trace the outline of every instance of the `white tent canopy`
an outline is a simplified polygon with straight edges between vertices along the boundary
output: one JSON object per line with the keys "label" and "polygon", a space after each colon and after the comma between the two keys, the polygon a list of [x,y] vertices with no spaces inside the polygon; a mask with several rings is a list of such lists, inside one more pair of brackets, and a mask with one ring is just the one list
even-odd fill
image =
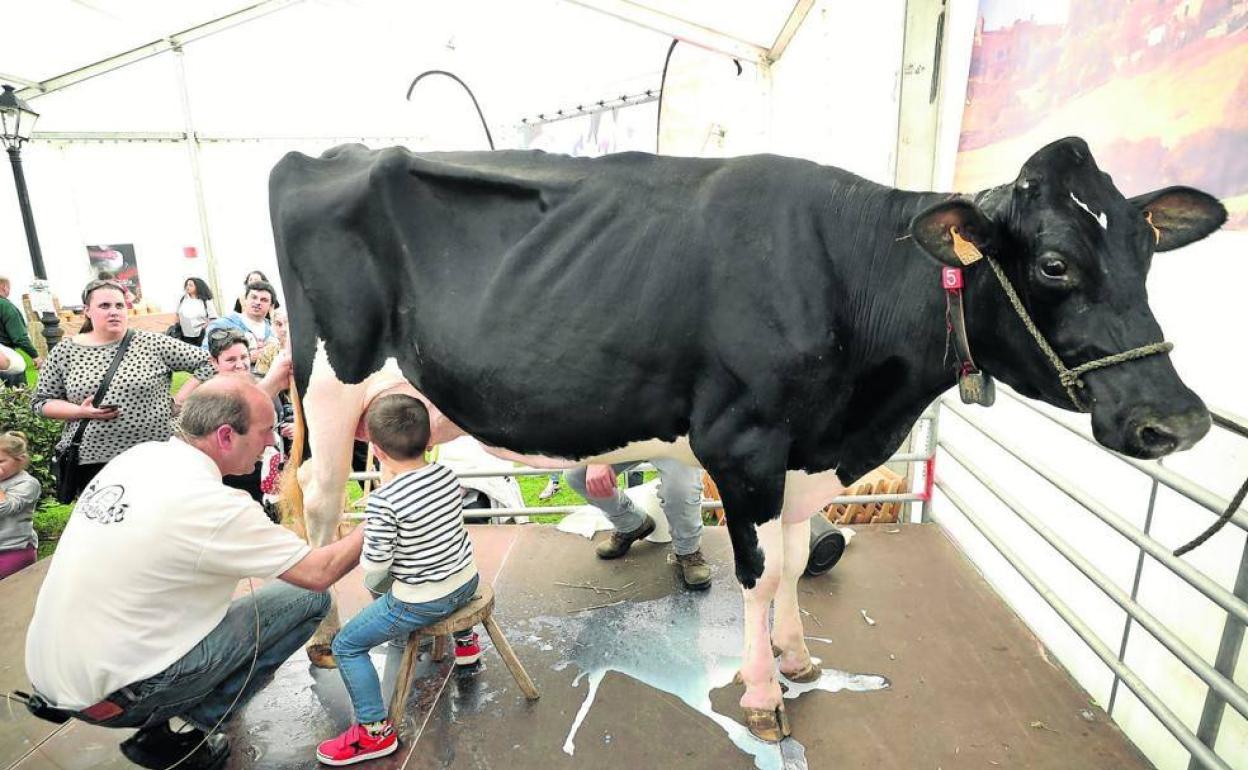
{"label": "white tent canopy", "polygon": [[[795,26],[812,3],[781,0],[727,3],[689,0],[650,3],[475,0],[411,3],[382,0],[277,0],[247,5],[228,0],[178,2],[107,0],[51,0],[19,6],[12,28],[24,31],[6,45],[0,70],[4,79],[26,87],[20,93],[48,115],[41,128],[46,131],[180,130],[183,126],[179,105],[124,98],[125,91],[158,85],[172,47],[184,43],[197,130],[205,134],[308,133],[307,116],[317,117],[317,133],[378,133],[378,116],[389,130],[410,131],[419,114],[395,99],[418,72],[432,68],[453,70],[477,89],[498,124],[515,123],[538,108],[554,109],[640,87],[656,88],[667,42],[673,35],[751,61],[767,58],[793,16]],[[84,102],[85,89],[78,79],[108,74],[117,91]],[[144,71],[145,77],[123,85],[116,75],[119,64]],[[393,102],[390,109],[380,115],[348,104]],[[58,89],[75,89],[58,97]]]}
{"label": "white tent canopy", "polygon": [[[665,90],[663,152],[696,155],[777,151],[834,164],[891,183],[897,137],[899,75],[906,3],[895,0],[865,8],[811,0],[677,0],[636,3],[625,0],[446,0],[415,3],[398,0],[269,0],[244,7],[238,1],[48,0],[14,8],[12,43],[0,55],[0,73],[41,116],[24,156],[34,213],[53,290],[68,305],[88,277],[85,244],[134,243],[146,298],[170,307],[186,275],[201,275],[225,292],[254,267],[276,276],[267,212],[266,173],[290,149],[315,154],[347,140],[424,149],[486,149],[486,137],[467,93],[448,78],[427,78],[405,99],[415,76],[430,69],[452,71],[474,90],[498,148],[533,146],[564,152],[588,151],[562,140],[569,131],[548,131],[539,143],[521,127],[595,109],[632,105],[612,149],[656,150],[655,111],[665,57],[675,37],[686,43],[675,50]],[[25,241],[11,185],[0,184],[0,250],[18,287],[30,281]],[[188,246],[198,250],[195,260],[181,257]],[[853,121],[840,117],[851,103]]]}

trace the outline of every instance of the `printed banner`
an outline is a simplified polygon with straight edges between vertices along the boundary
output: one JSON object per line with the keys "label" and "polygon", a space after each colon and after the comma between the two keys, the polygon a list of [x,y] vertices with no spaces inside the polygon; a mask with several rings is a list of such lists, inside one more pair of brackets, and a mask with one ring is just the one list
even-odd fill
{"label": "printed banner", "polygon": [[106,277],[116,281],[126,289],[127,293],[126,297],[127,305],[131,306],[142,299],[141,289],[134,246],[127,244],[91,245],[86,246],[92,275],[96,279]]}
{"label": "printed banner", "polygon": [[1116,186],[1128,197],[1171,184],[1196,186],[1220,198],[1232,214],[1228,227],[1248,230],[1248,0],[980,0],[954,187],[967,192],[1007,182],[1031,153],[1054,139],[1075,135],[1087,140],[1101,169],[1113,176]]}

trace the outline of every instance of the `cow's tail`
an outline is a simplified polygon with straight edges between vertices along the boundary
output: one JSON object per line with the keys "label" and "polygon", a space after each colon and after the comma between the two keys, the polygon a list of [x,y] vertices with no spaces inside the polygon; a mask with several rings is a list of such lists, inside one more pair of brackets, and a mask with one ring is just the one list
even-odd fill
{"label": "cow's tail", "polygon": [[304,502],[303,493],[298,478],[298,472],[304,459],[307,436],[306,425],[297,383],[291,382],[290,393],[294,416],[294,432],[291,451],[280,480],[280,490],[278,505],[283,524],[307,540],[307,530],[304,515]]}

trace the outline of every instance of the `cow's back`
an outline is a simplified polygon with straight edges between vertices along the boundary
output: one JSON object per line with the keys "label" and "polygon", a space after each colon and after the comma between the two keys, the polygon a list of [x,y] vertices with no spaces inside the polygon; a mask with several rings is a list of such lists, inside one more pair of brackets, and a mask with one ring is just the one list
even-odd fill
{"label": "cow's back", "polygon": [[[765,232],[788,201],[767,193],[778,163],[809,170],[810,164],[776,158],[717,160],[662,158],[633,152],[588,160],[531,152],[413,154],[398,147],[374,152],[357,145],[333,149],[317,160],[293,153],[275,167],[271,181],[272,215],[283,282],[287,289],[297,362],[311,362],[317,339],[323,340],[335,372],[345,381],[359,381],[393,355],[414,384],[473,435],[514,450],[577,457],[597,453],[640,438],[671,439],[688,433],[696,376],[721,345],[739,346],[738,335],[722,329],[737,315],[776,299],[776,290],[761,279],[782,277],[795,255],[775,251],[767,242],[739,243],[739,232]],[[781,223],[795,225],[792,212],[780,212]]]}

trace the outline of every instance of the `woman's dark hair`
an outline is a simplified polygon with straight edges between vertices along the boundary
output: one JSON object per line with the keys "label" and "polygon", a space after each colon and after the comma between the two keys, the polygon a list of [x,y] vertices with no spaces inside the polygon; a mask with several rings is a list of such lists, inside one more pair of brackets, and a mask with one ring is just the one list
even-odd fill
{"label": "woman's dark hair", "polygon": [[212,292],[205,281],[197,277],[190,277],[187,280],[195,285],[198,299],[205,300],[209,300],[213,299]]}
{"label": "woman's dark hair", "polygon": [[[89,282],[84,288],[81,297],[84,309],[89,305],[91,295],[96,291],[102,289],[111,289],[117,291],[122,294],[124,300],[125,294],[125,290],[120,284],[113,280],[109,279],[96,279]],[[82,333],[88,333],[93,331],[93,325],[89,317],[86,317],[83,325],[79,331]]]}
{"label": "woman's dark hair", "polygon": [[259,270],[251,270],[246,275],[244,279],[244,285],[247,286],[253,282],[251,276],[256,275],[260,276],[260,280],[267,282],[269,282],[269,280],[263,272]]}

